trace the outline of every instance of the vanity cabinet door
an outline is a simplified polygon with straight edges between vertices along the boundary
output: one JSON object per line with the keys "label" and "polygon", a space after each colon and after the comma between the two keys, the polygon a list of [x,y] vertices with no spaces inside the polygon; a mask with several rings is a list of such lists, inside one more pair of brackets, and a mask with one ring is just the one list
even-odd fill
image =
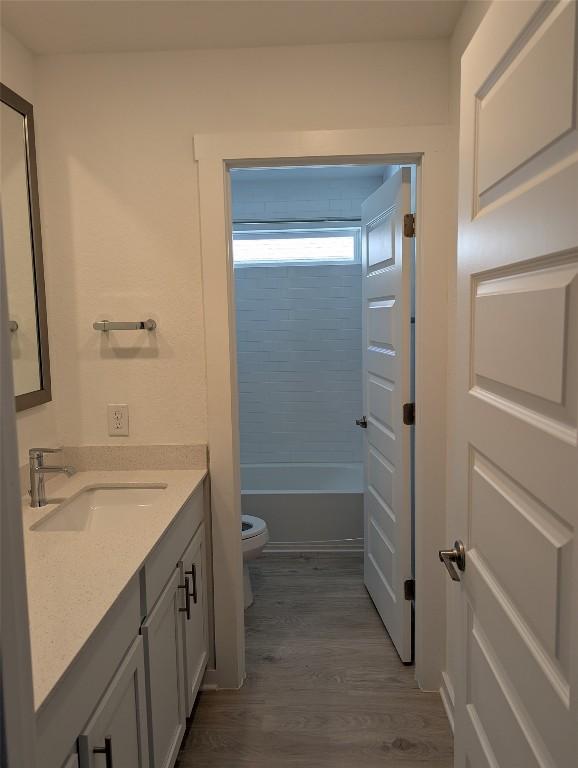
{"label": "vanity cabinet door", "polygon": [[81,768],[149,768],[149,760],[145,689],[144,655],[142,638],[138,637],[130,648],[83,733],[79,736],[78,743],[79,763]]}
{"label": "vanity cabinet door", "polygon": [[208,640],[205,559],[205,546],[204,525],[201,525],[179,564],[182,573],[183,581],[189,587],[189,612],[184,614],[185,677],[186,681],[186,709],[187,717],[191,713],[203,676],[206,667],[208,655]]}
{"label": "vanity cabinet door", "polygon": [[144,640],[147,677],[147,704],[149,724],[149,748],[151,755],[150,768],[173,768],[185,728],[185,690],[183,648],[183,620],[186,597],[182,588],[180,568],[175,568],[172,576],[146,621],[142,624],[141,631]]}

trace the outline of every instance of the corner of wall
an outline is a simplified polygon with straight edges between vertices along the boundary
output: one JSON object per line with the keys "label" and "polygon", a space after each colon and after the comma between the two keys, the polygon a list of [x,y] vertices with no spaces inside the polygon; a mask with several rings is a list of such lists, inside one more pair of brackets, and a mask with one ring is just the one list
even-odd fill
{"label": "corner of wall", "polygon": [[0,25],[0,44],[1,78],[3,83],[29,101],[33,101],[35,86],[37,61],[35,55],[27,48],[4,27]]}

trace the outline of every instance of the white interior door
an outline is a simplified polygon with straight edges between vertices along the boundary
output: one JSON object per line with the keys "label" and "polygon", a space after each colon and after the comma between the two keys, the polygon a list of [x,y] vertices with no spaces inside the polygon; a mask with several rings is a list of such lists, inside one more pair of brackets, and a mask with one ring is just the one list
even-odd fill
{"label": "white interior door", "polygon": [[404,598],[404,582],[411,579],[410,427],[403,424],[403,405],[410,400],[410,377],[411,307],[410,292],[412,240],[403,233],[404,215],[410,212],[410,168],[402,168],[362,204],[363,342],[364,412],[366,416],[364,513],[365,517],[364,556],[364,581],[402,661],[412,661],[411,622],[411,602]]}
{"label": "white interior door", "polygon": [[461,768],[567,768],[578,765],[578,552],[575,533],[578,520],[578,143],[576,107],[577,40],[575,3],[493,3],[462,61],[458,273],[456,444],[450,498],[456,528],[450,539],[463,539],[466,551],[465,571],[460,574],[460,625],[447,630],[460,632],[455,727],[455,765]]}

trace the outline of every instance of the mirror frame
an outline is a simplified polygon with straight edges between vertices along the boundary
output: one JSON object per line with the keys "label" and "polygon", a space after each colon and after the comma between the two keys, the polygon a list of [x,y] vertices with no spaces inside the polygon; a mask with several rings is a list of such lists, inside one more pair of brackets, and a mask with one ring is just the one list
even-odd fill
{"label": "mirror frame", "polygon": [[27,170],[29,214],[32,247],[38,343],[39,347],[39,369],[40,389],[14,396],[16,411],[21,411],[52,401],[48,333],[41,230],[34,127],[33,105],[0,82],[0,101],[22,115],[24,120],[24,129]]}

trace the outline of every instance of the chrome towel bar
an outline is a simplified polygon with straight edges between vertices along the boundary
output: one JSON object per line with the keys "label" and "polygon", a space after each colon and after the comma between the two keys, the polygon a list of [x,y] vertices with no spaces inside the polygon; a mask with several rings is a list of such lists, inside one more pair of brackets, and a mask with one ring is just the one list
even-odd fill
{"label": "chrome towel bar", "polygon": [[157,325],[156,321],[150,318],[144,321],[128,322],[122,322],[106,320],[97,321],[93,323],[93,328],[98,331],[105,332],[113,330],[143,330],[152,331],[156,329]]}

